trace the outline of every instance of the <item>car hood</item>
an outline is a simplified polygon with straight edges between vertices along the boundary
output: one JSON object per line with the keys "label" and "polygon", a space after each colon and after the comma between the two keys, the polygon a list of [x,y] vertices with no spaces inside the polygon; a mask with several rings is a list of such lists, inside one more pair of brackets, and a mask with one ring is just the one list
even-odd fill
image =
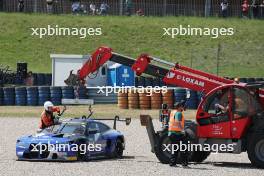
{"label": "car hood", "polygon": [[71,141],[73,141],[82,137],[82,135],[76,134],[55,134],[49,133],[51,134],[46,134],[40,133],[40,134],[25,136],[21,136],[23,137],[18,138],[17,143],[21,142],[28,143],[35,143],[33,144],[40,143],[48,143],[52,144],[61,143],[67,143]]}

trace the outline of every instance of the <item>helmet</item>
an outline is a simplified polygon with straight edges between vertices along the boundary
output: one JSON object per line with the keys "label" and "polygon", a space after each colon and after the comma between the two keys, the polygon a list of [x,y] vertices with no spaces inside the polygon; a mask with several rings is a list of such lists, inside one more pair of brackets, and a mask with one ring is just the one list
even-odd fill
{"label": "helmet", "polygon": [[52,102],[48,101],[47,100],[44,104],[44,109],[48,111],[49,106],[50,107],[53,107],[54,106]]}

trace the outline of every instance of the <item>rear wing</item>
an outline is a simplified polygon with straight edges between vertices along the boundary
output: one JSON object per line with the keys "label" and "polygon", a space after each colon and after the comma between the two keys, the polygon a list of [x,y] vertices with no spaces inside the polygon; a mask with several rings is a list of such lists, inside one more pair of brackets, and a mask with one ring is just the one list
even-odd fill
{"label": "rear wing", "polygon": [[130,125],[131,121],[131,118],[126,118],[122,119],[118,116],[113,117],[115,118],[90,118],[94,120],[105,121],[114,121],[113,129],[117,130],[116,129],[116,125],[117,121],[121,122],[125,122],[127,126]]}

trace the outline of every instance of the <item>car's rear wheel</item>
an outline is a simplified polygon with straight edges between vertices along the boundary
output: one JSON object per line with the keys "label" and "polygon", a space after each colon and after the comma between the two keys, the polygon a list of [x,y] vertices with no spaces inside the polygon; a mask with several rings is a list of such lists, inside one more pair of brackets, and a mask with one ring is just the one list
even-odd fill
{"label": "car's rear wheel", "polygon": [[114,157],[117,158],[122,158],[123,157],[123,153],[124,149],[122,140],[121,139],[117,139],[115,146]]}

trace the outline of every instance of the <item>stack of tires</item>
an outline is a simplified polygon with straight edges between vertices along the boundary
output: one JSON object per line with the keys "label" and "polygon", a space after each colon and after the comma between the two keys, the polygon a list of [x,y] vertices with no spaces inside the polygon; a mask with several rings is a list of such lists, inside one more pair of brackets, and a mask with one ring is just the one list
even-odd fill
{"label": "stack of tires", "polygon": [[4,105],[15,105],[15,88],[9,87],[5,87],[4,89],[3,87],[4,99]]}
{"label": "stack of tires", "polygon": [[153,87],[154,87],[158,86],[159,88],[160,84],[160,78],[153,78]]}
{"label": "stack of tires", "polygon": [[42,86],[38,87],[38,95],[39,95],[38,99],[38,103],[39,105],[43,105],[45,101],[50,101],[50,87],[46,86]]}
{"label": "stack of tires", "polygon": [[75,87],[74,92],[76,98],[81,99],[88,99],[88,92],[86,87],[84,86],[80,86],[82,87]]}
{"label": "stack of tires", "polygon": [[15,89],[15,93],[16,97],[15,104],[19,106],[26,106],[27,104],[27,91],[25,87],[16,87]]}
{"label": "stack of tires", "polygon": [[186,100],[186,89],[182,88],[175,88],[174,91],[174,102],[181,102]]}
{"label": "stack of tires", "polygon": [[138,109],[139,107],[139,97],[137,92],[136,89],[133,89],[129,91],[128,96],[128,108],[131,109]]}
{"label": "stack of tires", "polygon": [[29,87],[25,88],[27,89],[27,105],[33,106],[37,106],[38,104],[38,88],[36,87]]}
{"label": "stack of tires", "polygon": [[247,83],[252,83],[256,82],[255,78],[247,78]]}
{"label": "stack of tires", "polygon": [[64,86],[66,87],[61,87],[62,93],[62,98],[65,99],[74,99],[74,88],[71,86]]}
{"label": "stack of tires", "polygon": [[173,108],[174,102],[174,95],[172,94],[174,94],[172,89],[167,89],[167,91],[166,92],[162,92],[162,102],[163,104],[167,104],[168,106],[168,108]]}
{"label": "stack of tires", "polygon": [[37,85],[39,85],[40,86],[45,85],[45,74],[41,73],[38,73],[37,76]]}
{"label": "stack of tires", "polygon": [[192,90],[187,90],[190,95],[190,97],[187,101],[186,103],[187,107],[187,108],[192,109],[197,109],[199,101],[198,100],[197,92]]}
{"label": "stack of tires", "polygon": [[50,86],[52,82],[52,74],[45,74],[45,85]]}
{"label": "stack of tires", "polygon": [[3,105],[3,96],[4,98],[3,88],[0,87],[0,106]]}
{"label": "stack of tires", "polygon": [[246,83],[247,83],[247,78],[239,78],[239,82]]}
{"label": "stack of tires", "polygon": [[150,97],[151,101],[151,109],[161,109],[162,102],[162,98],[161,93],[158,93],[152,92],[151,99]]}
{"label": "stack of tires", "polygon": [[128,93],[119,92],[118,95],[118,107],[121,109],[128,109]]}
{"label": "stack of tires", "polygon": [[62,93],[61,87],[50,87],[50,99],[54,105],[61,105]]}
{"label": "stack of tires", "polygon": [[140,76],[142,77],[138,77],[137,86],[138,87],[145,87],[145,77]]}
{"label": "stack of tires", "polygon": [[152,87],[153,85],[153,78],[149,77],[145,77],[145,87]]}
{"label": "stack of tires", "polygon": [[150,109],[151,107],[151,98],[149,94],[145,92],[143,93],[139,93],[139,108],[142,109]]}

